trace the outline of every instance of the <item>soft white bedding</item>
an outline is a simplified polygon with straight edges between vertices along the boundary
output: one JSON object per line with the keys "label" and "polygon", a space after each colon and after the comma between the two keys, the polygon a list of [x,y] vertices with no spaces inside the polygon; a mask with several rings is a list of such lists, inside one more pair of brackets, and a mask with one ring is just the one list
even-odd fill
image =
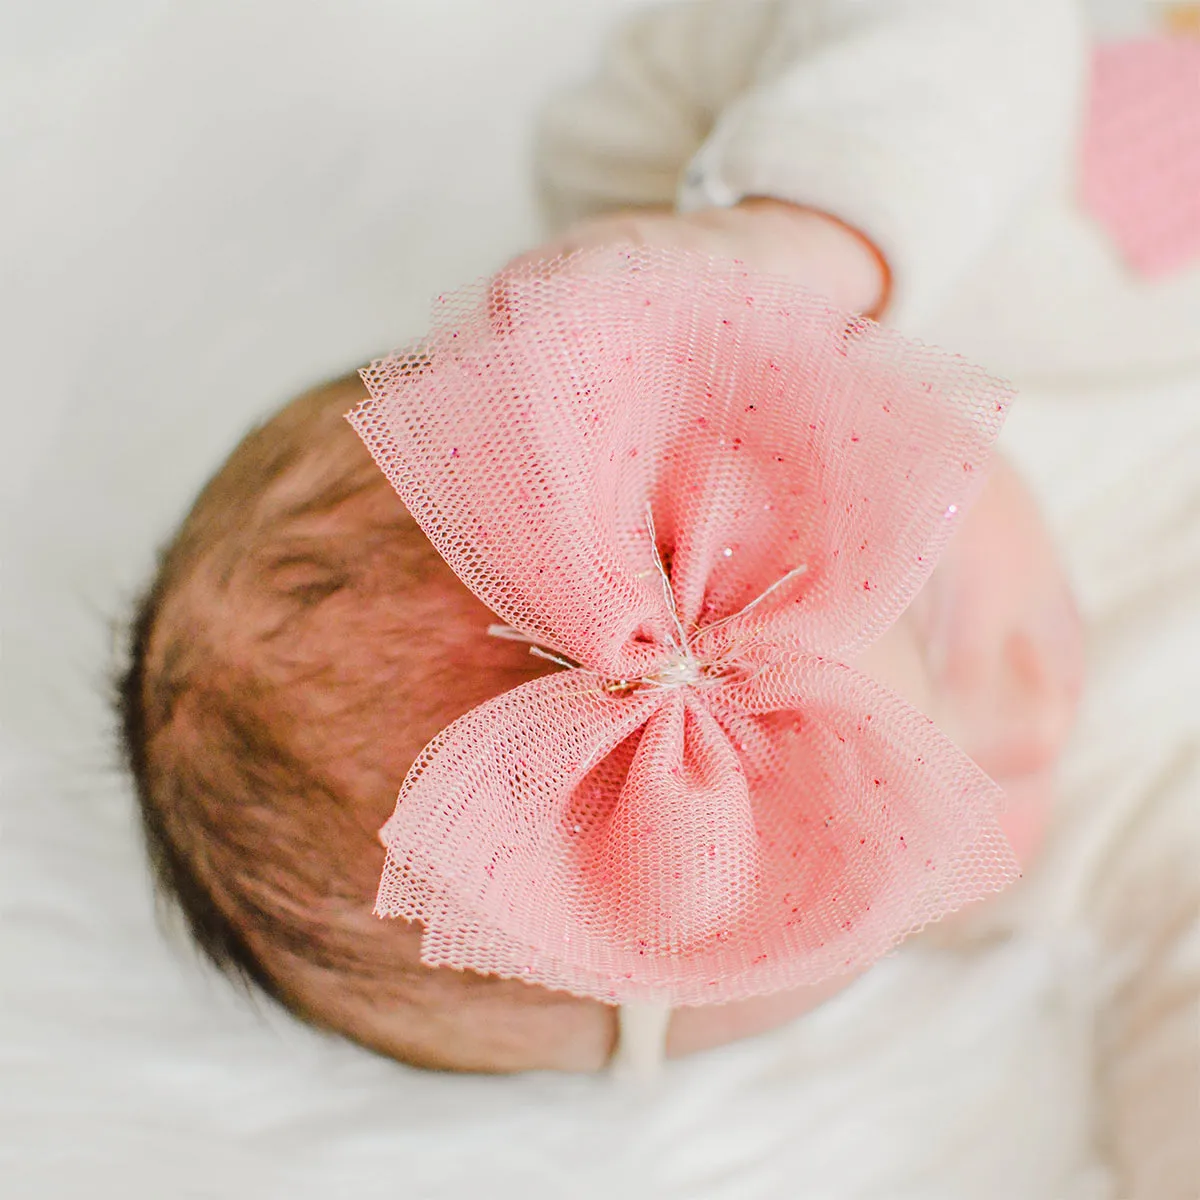
{"label": "soft white bedding", "polygon": [[[1125,361],[1120,383],[1064,384],[1076,361],[1029,352],[1029,385],[1005,441],[1031,474],[1064,541],[1089,620],[1092,684],[1064,781],[1063,827],[1046,863],[963,951],[915,943],[813,1017],[770,1036],[672,1066],[658,1093],[645,1097],[594,1079],[445,1077],[404,1069],[247,1006],[157,931],[106,705],[116,624],[197,485],[254,418],[314,379],[344,370],[420,328],[429,295],[486,271],[533,236],[525,141],[532,109],[553,84],[581,73],[617,0],[317,0],[313,3],[113,0],[99,6],[63,1],[0,11],[1,294],[5,385],[0,470],[4,522],[0,860],[0,1194],[9,1200],[73,1197],[600,1197],[1075,1200],[1116,1195],[1097,1151],[1129,1140],[1120,1105],[1160,1131],[1148,1098],[1167,1089],[1187,1103],[1198,953],[1194,912],[1147,950],[1156,905],[1179,869],[1195,874],[1200,783],[1200,378],[1182,353]],[[1108,1000],[1131,973],[1184,993],[1182,1025],[1159,1020],[1143,1035]],[[1114,329],[1094,286],[1060,316]]]}

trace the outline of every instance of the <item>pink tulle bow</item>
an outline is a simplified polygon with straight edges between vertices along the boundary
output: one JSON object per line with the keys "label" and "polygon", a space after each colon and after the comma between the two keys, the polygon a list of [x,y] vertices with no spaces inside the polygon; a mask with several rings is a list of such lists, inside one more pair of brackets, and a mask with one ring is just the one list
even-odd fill
{"label": "pink tulle bow", "polygon": [[1006,388],[965,363],[839,311],[787,282],[687,254],[608,249],[517,268],[440,304],[433,333],[415,351],[377,361],[362,373],[371,394],[349,417],[409,509],[458,577],[505,622],[494,632],[528,641],[565,667],[480,705],[437,735],[412,766],[382,837],[388,852],[376,912],[423,923],[423,961],[521,979],[613,1002],[714,1003],[806,984],[868,964],[918,927],[1010,882],[1017,867],[998,823],[999,789],[924,716],[846,663],[892,624],[928,576],[975,488],[1009,402]]}

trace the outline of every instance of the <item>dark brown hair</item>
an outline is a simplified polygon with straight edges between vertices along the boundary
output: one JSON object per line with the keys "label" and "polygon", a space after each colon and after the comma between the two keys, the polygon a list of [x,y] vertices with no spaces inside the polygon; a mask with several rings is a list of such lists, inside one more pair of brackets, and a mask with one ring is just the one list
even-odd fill
{"label": "dark brown hair", "polygon": [[[354,377],[308,394],[248,436],[205,488],[175,538],[160,556],[158,570],[131,623],[127,667],[117,687],[122,750],[135,786],[148,859],[160,901],[178,910],[198,948],[217,968],[293,1008],[299,1007],[278,955],[342,973],[369,969],[355,939],[339,932],[338,910],[370,908],[372,881],[382,854],[374,837],[377,820],[366,816],[344,785],[345,770],[331,771],[318,754],[322,736],[305,736],[296,718],[319,708],[348,710],[366,701],[360,679],[342,677],[305,644],[317,611],[348,590],[360,589],[383,551],[419,572],[423,540],[341,417],[364,393]],[[352,520],[367,536],[350,551],[338,534]],[[394,779],[379,792],[379,812],[385,812]],[[355,869],[365,856],[372,867]]]}
{"label": "dark brown hair", "polygon": [[208,484],[159,561],[158,571],[131,624],[128,664],[116,696],[124,753],[133,781],[159,902],[179,913],[203,955],[224,973],[271,996],[297,1015],[392,1055],[424,1065],[494,1070],[602,1062],[616,1027],[603,1007],[513,981],[427,967],[419,962],[419,928],[371,915],[384,852],[377,838],[408,767],[431,737],[473,706],[548,669],[520,646],[485,636],[490,614],[453,575],[412,520],[343,417],[365,393],[354,377],[302,396],[246,438]]}

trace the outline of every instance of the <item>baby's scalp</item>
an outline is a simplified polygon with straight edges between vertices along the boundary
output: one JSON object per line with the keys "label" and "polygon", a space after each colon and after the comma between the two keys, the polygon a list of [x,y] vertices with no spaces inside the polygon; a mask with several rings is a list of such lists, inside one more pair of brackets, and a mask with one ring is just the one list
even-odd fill
{"label": "baby's scalp", "polygon": [[199,948],[222,971],[256,985],[309,1022],[337,1030],[389,1054],[426,1065],[492,1070],[534,1066],[594,1069],[608,1056],[616,1024],[604,1006],[512,982],[424,967],[419,961],[419,933],[405,922],[379,920],[370,914],[384,854],[376,836],[410,762],[437,731],[476,704],[545,670],[523,647],[485,637],[489,614],[445,567],[342,417],[365,394],[356,376],[304,395],[247,437],[207,486],[167,550],[134,625],[130,666],[120,689],[125,748],[136,783],[149,855],[161,899],[178,908]]}

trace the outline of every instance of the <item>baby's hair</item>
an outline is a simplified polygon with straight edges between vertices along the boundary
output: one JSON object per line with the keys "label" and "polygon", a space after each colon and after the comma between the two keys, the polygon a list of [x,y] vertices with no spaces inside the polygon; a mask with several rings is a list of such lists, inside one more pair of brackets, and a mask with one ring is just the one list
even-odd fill
{"label": "baby's hair", "polygon": [[[304,870],[302,808],[332,814],[342,808],[321,771],[297,749],[261,701],[267,692],[299,682],[302,664],[271,652],[322,603],[352,583],[352,557],[334,558],[330,539],[303,536],[303,528],[331,517],[358,494],[378,489],[378,474],[369,462],[352,463],[353,438],[340,416],[362,392],[354,379],[308,395],[247,437],[198,498],[183,527],[161,555],[156,578],[139,605],[131,629],[128,667],[117,688],[123,750],[134,781],[148,856],[159,900],[178,910],[198,948],[217,968],[294,1009],[295,1001],[263,959],[264,945],[280,946],[317,965],[342,968],[360,965],[305,902],[323,882]],[[238,655],[229,625],[241,617],[251,625]],[[390,532],[411,533],[405,512],[396,505]],[[277,800],[286,794],[297,802],[290,815]],[[370,848],[372,830],[362,830],[362,846]],[[247,855],[257,868],[253,879],[246,872]]]}
{"label": "baby's hair", "polygon": [[434,733],[477,704],[548,669],[518,646],[485,635],[491,615],[458,582],[407,512],[342,415],[366,395],[354,375],[302,396],[248,436],[209,482],[167,548],[131,624],[128,661],[116,698],[124,757],[133,779],[149,863],[160,906],[177,913],[202,955],[236,983],[257,988],[302,1019],[423,1065],[494,1069],[526,1062],[546,1012],[580,1002],[495,978],[427,968],[419,962],[419,928],[371,915],[384,854],[378,835],[409,764]]}

